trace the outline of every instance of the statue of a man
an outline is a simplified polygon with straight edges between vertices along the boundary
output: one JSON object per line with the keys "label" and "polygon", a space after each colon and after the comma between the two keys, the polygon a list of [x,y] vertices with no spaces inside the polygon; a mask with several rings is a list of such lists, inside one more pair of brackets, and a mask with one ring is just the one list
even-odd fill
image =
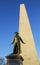
{"label": "statue of a man", "polygon": [[21,51],[20,41],[25,44],[22,39],[19,35],[18,31],[17,33],[16,31],[15,34],[12,44],[14,44],[13,54],[14,52],[14,54],[19,53],[20,55]]}

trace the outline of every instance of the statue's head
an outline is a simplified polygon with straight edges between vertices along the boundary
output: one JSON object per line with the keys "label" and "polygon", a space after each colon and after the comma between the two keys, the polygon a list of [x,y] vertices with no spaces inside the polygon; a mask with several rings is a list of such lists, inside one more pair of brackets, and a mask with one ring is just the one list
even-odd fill
{"label": "statue's head", "polygon": [[14,33],[17,35],[20,33],[16,32]]}

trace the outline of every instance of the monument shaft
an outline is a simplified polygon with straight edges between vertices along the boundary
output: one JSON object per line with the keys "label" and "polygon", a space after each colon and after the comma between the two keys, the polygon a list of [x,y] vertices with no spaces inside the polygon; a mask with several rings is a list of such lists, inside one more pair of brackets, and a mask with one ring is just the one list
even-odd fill
{"label": "monument shaft", "polygon": [[22,38],[25,42],[26,44],[25,45],[21,44],[22,48],[21,46],[22,52],[22,56],[24,57],[24,61],[23,65],[39,65],[37,54],[35,44],[33,37],[32,32],[29,21],[26,10],[24,4],[21,4],[20,7],[20,12],[19,25],[19,33]]}

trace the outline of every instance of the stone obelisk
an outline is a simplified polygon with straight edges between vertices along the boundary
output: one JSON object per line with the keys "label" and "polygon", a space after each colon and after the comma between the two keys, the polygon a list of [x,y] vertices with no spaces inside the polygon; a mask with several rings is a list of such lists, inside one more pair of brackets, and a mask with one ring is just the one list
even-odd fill
{"label": "stone obelisk", "polygon": [[24,4],[21,4],[20,7],[20,11],[19,24],[19,33],[23,40],[26,44],[24,45],[25,44],[21,44],[22,54],[20,54],[24,57],[24,61],[23,65],[39,65],[37,54],[35,44],[32,32],[29,21],[26,9]]}

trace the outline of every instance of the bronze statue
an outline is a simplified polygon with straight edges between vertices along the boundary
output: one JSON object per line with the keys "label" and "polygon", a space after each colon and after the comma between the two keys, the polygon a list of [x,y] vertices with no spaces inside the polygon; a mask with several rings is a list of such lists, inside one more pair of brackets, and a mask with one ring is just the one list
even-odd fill
{"label": "bronze statue", "polygon": [[16,31],[15,34],[12,44],[16,44],[14,46],[13,52],[14,54],[19,53],[20,55],[21,51],[20,41],[24,44],[25,44],[22,39],[19,35],[18,31],[17,33]]}

